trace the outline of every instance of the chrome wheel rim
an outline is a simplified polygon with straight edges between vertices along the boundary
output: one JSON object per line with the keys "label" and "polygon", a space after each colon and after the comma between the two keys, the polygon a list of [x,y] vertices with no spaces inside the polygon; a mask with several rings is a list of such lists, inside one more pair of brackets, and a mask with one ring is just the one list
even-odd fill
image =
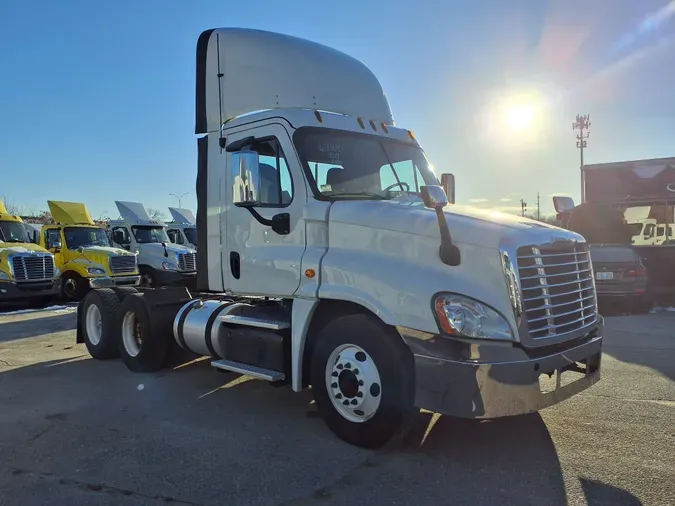
{"label": "chrome wheel rim", "polygon": [[87,337],[90,343],[95,346],[100,343],[102,334],[102,319],[100,310],[96,305],[92,304],[87,309],[85,317],[85,324],[87,333]]}
{"label": "chrome wheel rim", "polygon": [[375,415],[381,403],[382,389],[379,371],[372,357],[359,346],[351,344],[343,344],[335,349],[330,355],[326,364],[325,375],[326,386],[331,402],[338,413],[347,420],[356,423],[363,423]]}
{"label": "chrome wheel rim", "polygon": [[140,352],[142,344],[140,323],[134,311],[128,311],[124,316],[122,324],[122,342],[125,350],[129,356],[136,357]]}
{"label": "chrome wheel rim", "polygon": [[77,292],[77,282],[72,278],[67,278],[64,283],[63,290],[66,297],[71,298],[75,296]]}

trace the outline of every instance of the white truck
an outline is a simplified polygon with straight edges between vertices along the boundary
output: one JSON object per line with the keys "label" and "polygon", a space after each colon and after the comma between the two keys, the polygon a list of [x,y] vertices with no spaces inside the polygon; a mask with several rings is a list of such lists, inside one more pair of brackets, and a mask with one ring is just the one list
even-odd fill
{"label": "white truck", "polygon": [[296,392],[311,386],[318,412],[338,438],[371,449],[398,440],[420,408],[458,417],[490,418],[534,412],[586,389],[601,378],[602,318],[597,311],[594,279],[587,246],[581,235],[523,218],[451,204],[412,132],[395,125],[379,80],[360,61],[323,45],[285,35],[249,29],[225,28],[203,31],[197,43],[196,101],[198,232],[196,291],[176,288],[142,289],[132,294],[106,289],[93,290],[78,308],[78,342],[84,342],[95,359],[121,357],[132,371],[156,371],[164,365],[170,345],[212,358],[212,367],[290,386]]}
{"label": "white truck", "polygon": [[196,250],[185,246],[171,243],[166,231],[166,226],[162,221],[150,218],[142,204],[136,202],[114,201],[121,216],[121,220],[111,220],[108,225],[113,244],[117,247],[121,247],[138,255],[138,267],[140,274],[139,286],[152,287],[170,285],[180,285],[193,287],[196,276]]}
{"label": "white truck", "polygon": [[191,210],[183,208],[178,208],[168,207],[172,217],[172,221],[167,223],[167,235],[172,243],[182,245],[196,250],[197,246],[197,235],[196,220]]}

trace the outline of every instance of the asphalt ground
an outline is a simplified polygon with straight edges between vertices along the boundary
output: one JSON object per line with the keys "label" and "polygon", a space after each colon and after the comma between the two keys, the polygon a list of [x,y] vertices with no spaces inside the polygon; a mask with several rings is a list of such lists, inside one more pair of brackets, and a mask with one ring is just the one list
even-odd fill
{"label": "asphalt ground", "polygon": [[538,414],[483,422],[461,420],[422,413],[404,447],[387,453],[366,451],[348,445],[334,437],[314,411],[310,392],[298,393],[234,374],[216,372],[203,360],[153,374],[133,374],[119,361],[93,361],[75,339],[75,308],[0,315],[0,505],[149,505],[170,504],[207,505],[366,505],[377,504],[564,505],[675,505],[675,313],[607,318],[602,380],[590,389]]}

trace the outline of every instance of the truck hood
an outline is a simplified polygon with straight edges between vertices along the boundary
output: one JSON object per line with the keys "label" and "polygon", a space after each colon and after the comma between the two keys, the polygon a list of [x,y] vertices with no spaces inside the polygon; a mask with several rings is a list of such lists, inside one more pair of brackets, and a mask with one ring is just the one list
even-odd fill
{"label": "truck hood", "polygon": [[103,255],[132,255],[134,254],[124,249],[113,247],[92,246],[88,246],[84,248],[84,254]]}
{"label": "truck hood", "polygon": [[[582,236],[560,228],[534,220],[504,213],[462,205],[452,204],[443,209],[454,242],[493,248],[498,248],[503,241],[511,236],[518,236],[518,242],[525,244],[537,244],[553,238],[562,238],[583,241]],[[397,199],[377,201],[339,201],[332,204],[330,212],[330,221],[334,222],[417,235],[440,238],[440,231],[435,211],[426,207],[418,196],[403,196]]]}
{"label": "truck hood", "polygon": [[28,243],[8,243],[0,241],[0,252],[7,254],[23,253],[27,253],[33,251],[46,254],[47,250],[40,246],[36,244]]}

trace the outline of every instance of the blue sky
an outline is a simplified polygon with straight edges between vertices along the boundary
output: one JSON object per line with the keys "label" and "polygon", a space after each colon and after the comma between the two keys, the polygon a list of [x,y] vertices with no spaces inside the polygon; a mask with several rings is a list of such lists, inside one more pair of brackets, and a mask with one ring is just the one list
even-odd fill
{"label": "blue sky", "polygon": [[[24,0],[1,2],[0,13],[0,195],[26,210],[46,208],[46,199],[85,201],[93,215],[116,214],[113,200],[133,200],[164,210],[178,201],[168,194],[189,192],[182,205],[195,209],[196,138],[194,134],[195,43],[201,30],[221,26],[239,26],[278,31],[322,42],[359,58],[379,76],[391,103],[397,124],[413,130],[438,171],[456,173],[458,201],[508,209],[522,197],[532,206],[540,191],[543,212],[550,212],[553,192],[579,196],[578,156],[571,124],[577,113],[591,113],[592,124],[586,163],[675,155],[675,3],[662,0],[497,0],[456,1],[344,0],[332,4],[295,0],[258,1],[242,9],[227,1],[120,0],[112,2]],[[533,128],[516,132],[500,129],[496,103],[515,94],[538,97],[539,112]]]}

